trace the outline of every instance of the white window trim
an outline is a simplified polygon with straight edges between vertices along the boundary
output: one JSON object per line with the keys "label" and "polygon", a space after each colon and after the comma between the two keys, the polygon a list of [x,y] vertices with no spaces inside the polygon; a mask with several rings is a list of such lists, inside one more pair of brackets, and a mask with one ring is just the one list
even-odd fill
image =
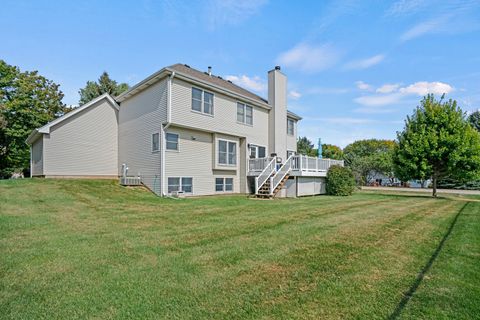
{"label": "white window trim", "polygon": [[[168,177],[167,178],[167,192],[170,194],[172,193],[170,192],[168,192],[169,185],[168,180],[171,178],[178,178],[179,180],[179,190],[177,191],[183,192],[186,194],[193,194],[194,186],[194,181],[193,177],[183,176],[170,176]],[[191,183],[192,191],[193,192],[185,192],[181,189],[183,189],[183,185],[182,182],[183,178],[191,178],[192,180],[192,185]]]}
{"label": "white window trim", "polygon": [[[166,152],[180,152],[180,134],[176,132],[167,131],[166,133],[165,131],[165,148]],[[167,134],[172,134],[177,135],[177,149],[168,149],[167,146],[168,145]]]}
{"label": "white window trim", "polygon": [[[161,144],[160,133],[159,131],[156,131],[151,133],[151,149],[150,147],[151,153],[156,153],[160,152],[161,147],[160,144]],[[153,147],[153,138],[156,133],[158,136],[158,149],[154,150]]]}
{"label": "white window trim", "polygon": [[[207,90],[205,90],[201,88],[192,86],[190,104],[191,102],[190,109],[191,111],[195,113],[204,115],[212,117],[214,117],[215,111],[215,95],[214,93]],[[193,90],[194,88],[201,91],[202,92],[201,97],[201,111],[195,110],[192,108],[193,106],[192,102],[193,98]],[[212,113],[208,113],[204,112],[205,108],[205,103],[204,96],[205,92],[211,94],[212,94],[212,103],[211,110],[212,108]]]}
{"label": "white window trim", "polygon": [[[214,180],[214,189],[215,193],[234,193],[235,187],[235,179],[234,177],[215,177]],[[225,190],[226,183],[226,179],[229,178],[227,179],[232,179],[232,190]],[[218,191],[216,188],[217,185],[216,180],[217,179],[222,179],[222,191]],[[193,190],[193,185],[192,188]]]}
{"label": "white window trim", "polygon": [[268,157],[268,150],[267,146],[253,143],[249,143],[248,150],[248,157],[250,160],[250,147],[253,147],[251,146],[257,147],[257,155],[258,153],[258,147],[262,147],[265,148],[265,157]]}
{"label": "white window trim", "polygon": [[[236,107],[235,118],[237,123],[240,124],[248,126],[253,127],[254,121],[254,107],[245,103],[238,101],[237,102]],[[252,110],[252,124],[248,124],[246,121],[247,116],[246,115],[246,111],[247,107],[250,107]],[[243,121],[239,121],[238,118],[238,106],[239,104],[243,105]]]}
{"label": "white window trim", "polygon": [[[295,120],[288,118],[287,119],[287,135],[291,136],[295,136]],[[289,133],[288,126],[289,121],[291,121],[293,125],[292,124],[293,132],[291,133]]]}
{"label": "white window trim", "polygon": [[[239,161],[238,149],[239,143],[238,141],[226,139],[224,138],[217,138],[216,140],[215,153],[216,165],[221,167],[236,168]],[[235,164],[223,164],[219,162],[219,142],[222,141],[226,141],[227,143],[227,163],[228,161],[228,142],[235,143]]]}

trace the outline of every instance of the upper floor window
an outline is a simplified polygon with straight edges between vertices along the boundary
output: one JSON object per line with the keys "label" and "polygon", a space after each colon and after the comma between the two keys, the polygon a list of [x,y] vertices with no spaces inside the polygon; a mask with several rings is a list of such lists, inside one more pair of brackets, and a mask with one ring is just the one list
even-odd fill
{"label": "upper floor window", "polygon": [[166,133],[166,149],[169,150],[178,150],[178,140],[179,136],[178,134],[170,133]]}
{"label": "upper floor window", "polygon": [[218,140],[218,162],[219,164],[228,165],[236,165],[236,142],[234,142],[223,140]]}
{"label": "upper floor window", "polygon": [[246,105],[242,103],[237,103],[237,122],[244,123],[244,124],[253,125],[253,107]]}
{"label": "upper floor window", "polygon": [[159,145],[160,147],[159,140],[159,133],[153,133],[152,136],[152,152],[160,151],[159,150]]}
{"label": "upper floor window", "polygon": [[290,135],[294,135],[294,127],[295,123],[294,120],[290,119],[287,119],[287,134]]}
{"label": "upper floor window", "polygon": [[213,110],[214,106],[213,102],[214,94],[197,88],[192,87],[192,110],[208,114],[213,115]]}

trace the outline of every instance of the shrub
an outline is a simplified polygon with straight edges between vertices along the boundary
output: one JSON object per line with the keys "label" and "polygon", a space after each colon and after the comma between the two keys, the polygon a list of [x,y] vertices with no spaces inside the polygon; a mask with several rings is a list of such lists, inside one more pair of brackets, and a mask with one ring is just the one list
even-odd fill
{"label": "shrub", "polygon": [[354,176],[352,172],[349,168],[336,165],[329,168],[327,175],[326,182],[326,190],[327,194],[331,195],[342,196],[347,196],[352,194],[355,189],[355,180]]}

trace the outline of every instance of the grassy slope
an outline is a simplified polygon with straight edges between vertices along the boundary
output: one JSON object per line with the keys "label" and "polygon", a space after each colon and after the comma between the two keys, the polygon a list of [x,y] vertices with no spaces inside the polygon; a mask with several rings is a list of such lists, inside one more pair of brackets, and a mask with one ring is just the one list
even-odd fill
{"label": "grassy slope", "polygon": [[[249,200],[242,196],[218,197],[181,200],[160,199],[144,191],[121,188],[113,182],[98,181],[25,180],[0,182],[0,317],[11,318],[133,318],[157,318],[162,317],[186,319],[260,318],[385,318],[391,314],[436,248],[456,215],[467,202],[449,199],[432,199],[422,196],[358,194],[348,198],[321,197],[272,201]],[[471,263],[478,260],[480,202],[470,202],[458,220],[457,225],[431,269],[432,278],[426,277],[402,314],[408,317],[437,315],[439,306],[446,310],[443,315],[448,316],[460,308],[465,316],[478,312],[478,266]],[[468,284],[469,291],[460,288],[460,284]]]}

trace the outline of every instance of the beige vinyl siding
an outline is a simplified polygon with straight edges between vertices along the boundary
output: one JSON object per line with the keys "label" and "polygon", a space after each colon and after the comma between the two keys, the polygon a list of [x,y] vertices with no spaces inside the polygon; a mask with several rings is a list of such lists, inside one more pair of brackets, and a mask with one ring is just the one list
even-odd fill
{"label": "beige vinyl siding", "polygon": [[[270,151],[268,149],[268,114],[269,110],[255,106],[240,99],[235,99],[210,89],[188,83],[175,77],[172,84],[172,123],[182,126],[214,132],[222,133],[238,137],[245,137],[248,143],[256,144],[267,147],[267,155]],[[214,109],[213,116],[192,111],[192,87],[206,90],[210,92],[214,93]],[[237,122],[237,102],[245,103],[253,107],[253,125],[242,124]]]}
{"label": "beige vinyl siding", "polygon": [[32,176],[42,176],[43,174],[43,135],[42,135],[32,144],[31,155],[32,159],[31,160],[31,172]]}
{"label": "beige vinyl siding", "polygon": [[44,156],[43,167],[45,176],[49,177],[62,176],[72,177],[77,176],[107,176],[118,177],[118,171],[117,157],[118,151],[118,132],[117,109],[106,99],[102,99],[90,107],[59,123],[51,128],[50,134],[45,134],[43,138]]}
{"label": "beige vinyl siding", "polygon": [[[295,119],[294,122],[294,136],[286,134],[286,142],[287,150],[290,151],[297,151],[297,128],[298,123]],[[286,156],[285,154],[284,156]]]}
{"label": "beige vinyl siding", "polygon": [[152,152],[152,147],[151,142],[153,133],[161,133],[162,122],[166,122],[167,94],[167,79],[164,79],[121,103],[120,107],[119,124],[119,168],[124,163],[129,167],[128,175],[133,176],[140,175],[144,184],[157,194],[161,195],[161,152],[162,144],[160,144],[160,150],[156,152]]}
{"label": "beige vinyl siding", "polygon": [[[179,135],[179,142],[178,151],[166,150],[166,182],[168,177],[193,177],[193,195],[207,195],[218,194],[215,191],[215,177],[233,177],[233,193],[245,192],[240,189],[239,164],[234,170],[217,170],[213,168],[215,156],[214,134],[203,131],[183,128],[173,126],[168,129],[167,132],[175,133]],[[238,139],[231,136],[220,135],[217,137],[224,138],[237,142],[237,161],[240,161],[240,151]]]}

